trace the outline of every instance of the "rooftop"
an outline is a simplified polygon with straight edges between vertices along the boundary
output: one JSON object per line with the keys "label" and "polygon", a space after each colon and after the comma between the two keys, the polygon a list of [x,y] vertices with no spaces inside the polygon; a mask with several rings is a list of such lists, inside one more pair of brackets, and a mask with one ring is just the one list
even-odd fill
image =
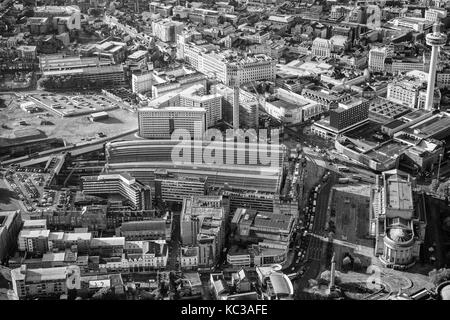
{"label": "rooftop", "polygon": [[412,191],[411,182],[399,175],[397,174],[388,177],[385,183],[386,191],[386,202],[389,209],[398,210],[413,210],[414,206],[413,205]]}

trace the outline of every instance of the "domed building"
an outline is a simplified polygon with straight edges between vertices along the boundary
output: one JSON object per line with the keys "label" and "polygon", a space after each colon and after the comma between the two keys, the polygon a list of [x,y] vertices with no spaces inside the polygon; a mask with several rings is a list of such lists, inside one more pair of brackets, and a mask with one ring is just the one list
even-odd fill
{"label": "domed building", "polygon": [[420,216],[414,205],[413,184],[411,176],[398,170],[384,171],[382,176],[378,176],[376,180],[376,185],[372,188],[370,196],[370,234],[375,237],[375,253],[383,264],[387,267],[398,269],[404,269],[413,265],[419,256],[420,250],[420,246],[424,239],[425,233],[425,218]]}
{"label": "domed building", "polygon": [[442,300],[450,300],[450,282],[447,281],[447,282],[442,285],[439,289],[439,295]]}

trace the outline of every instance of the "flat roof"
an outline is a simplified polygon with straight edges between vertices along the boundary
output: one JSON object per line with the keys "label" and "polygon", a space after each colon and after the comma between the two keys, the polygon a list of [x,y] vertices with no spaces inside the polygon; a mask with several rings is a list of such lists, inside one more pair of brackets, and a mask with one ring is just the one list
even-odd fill
{"label": "flat roof", "polygon": [[22,230],[19,235],[19,237],[33,238],[42,237],[48,237],[50,233],[50,231],[49,230],[45,230],[37,229],[39,230],[33,229],[31,230]]}
{"label": "flat roof", "polygon": [[413,210],[412,188],[410,182],[402,178],[398,175],[393,175],[388,177],[386,183],[387,192],[386,193],[387,197],[386,201],[389,208],[397,210]]}
{"label": "flat roof", "polygon": [[111,246],[124,246],[125,244],[125,238],[123,237],[106,237],[102,238],[93,238],[91,241],[91,245],[92,247]]}

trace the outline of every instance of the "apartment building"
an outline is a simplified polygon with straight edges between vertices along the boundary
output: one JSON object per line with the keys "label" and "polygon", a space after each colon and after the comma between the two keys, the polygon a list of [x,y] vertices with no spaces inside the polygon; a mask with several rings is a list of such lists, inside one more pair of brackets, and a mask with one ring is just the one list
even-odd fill
{"label": "apartment building", "polygon": [[11,272],[12,283],[14,292],[19,299],[47,296],[47,297],[58,296],[68,293],[68,289],[80,289],[80,268],[74,265],[65,267],[42,268],[38,269],[31,269],[24,265],[23,265],[19,268],[13,269]]}
{"label": "apartment building", "polygon": [[49,238],[50,230],[41,230],[37,229],[35,230],[23,230],[19,233],[17,241],[18,245],[18,250],[24,252],[28,252],[33,254],[40,255],[45,253],[51,249],[49,242]]}

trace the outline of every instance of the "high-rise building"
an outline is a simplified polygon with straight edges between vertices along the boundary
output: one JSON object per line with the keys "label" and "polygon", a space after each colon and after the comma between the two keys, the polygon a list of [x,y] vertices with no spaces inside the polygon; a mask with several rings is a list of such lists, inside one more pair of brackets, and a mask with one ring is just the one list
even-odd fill
{"label": "high-rise building", "polygon": [[206,111],[204,108],[196,107],[161,107],[159,108],[142,108],[138,110],[139,134],[142,138],[157,139],[170,139],[174,131],[178,129],[186,129],[194,139],[201,139],[205,130],[206,124]]}
{"label": "high-rise building", "polygon": [[[222,84],[218,84],[214,86],[217,93],[223,96],[222,108],[224,120],[232,123],[235,128],[239,127],[256,128],[258,127],[259,119],[259,104],[257,96],[238,87],[231,88]],[[236,127],[234,124],[236,118]]]}
{"label": "high-rise building", "polygon": [[387,56],[386,49],[387,48],[380,48],[374,47],[376,48],[372,48],[369,52],[369,60],[368,64],[369,70],[374,71],[384,72],[385,70],[385,60]]}
{"label": "high-rise building", "polygon": [[15,247],[16,239],[19,233],[22,222],[20,211],[1,211],[0,214],[0,263],[4,261]]}
{"label": "high-rise building", "polygon": [[132,92],[135,93],[145,93],[151,91],[152,87],[152,73],[150,72],[142,72],[140,73],[133,73],[132,76],[132,82],[131,80],[132,86]]}
{"label": "high-rise building", "polygon": [[180,107],[192,107],[201,108],[205,109],[206,113],[205,115],[206,119],[206,128],[213,126],[222,119],[222,96],[216,93],[214,94],[206,94],[206,88],[201,84],[196,84],[184,90],[180,93]]}
{"label": "high-rise building", "polygon": [[82,177],[82,187],[84,193],[93,195],[100,194],[108,195],[109,194],[119,194],[129,201],[137,210],[152,210],[152,200],[150,187],[141,183],[128,174],[124,173],[122,174],[104,174],[97,176],[88,176]]}
{"label": "high-rise building", "polygon": [[184,23],[177,21],[173,21],[169,19],[162,19],[164,20],[152,21],[152,31],[153,35],[159,39],[164,42],[175,42],[177,38],[177,35],[181,33],[184,28]]}
{"label": "high-rise building", "polygon": [[222,196],[192,196],[184,198],[180,218],[180,227],[182,244],[188,246],[195,246],[197,243],[197,235],[199,234],[203,218],[208,217],[214,217],[218,219],[226,219],[226,212],[223,201]]}
{"label": "high-rise building", "polygon": [[362,99],[353,99],[344,103],[339,103],[337,109],[330,110],[330,126],[339,130],[341,130],[368,119],[369,113],[369,101],[361,98]]}

